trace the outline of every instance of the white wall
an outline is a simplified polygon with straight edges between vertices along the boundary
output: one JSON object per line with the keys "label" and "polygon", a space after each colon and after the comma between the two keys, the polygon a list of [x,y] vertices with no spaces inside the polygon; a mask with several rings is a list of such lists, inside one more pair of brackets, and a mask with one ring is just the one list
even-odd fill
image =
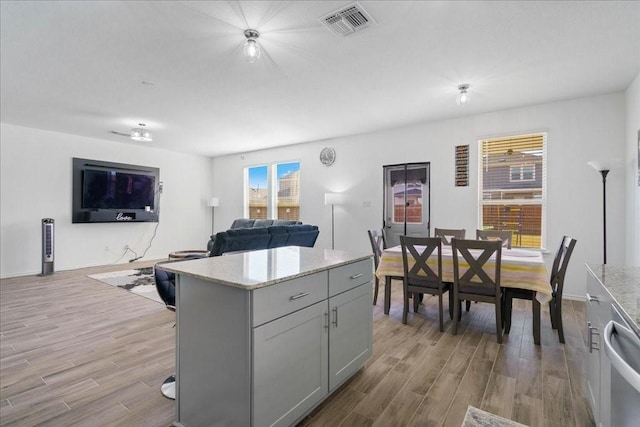
{"label": "white wall", "polygon": [[[148,148],[141,144],[112,142],[10,125],[1,123],[0,132],[0,222],[1,226],[0,251],[0,278],[41,273],[41,219],[47,217],[55,219],[55,239],[54,266],[56,271],[113,263],[121,256],[124,245],[128,245],[141,256],[150,241],[157,223],[111,223],[71,224],[72,190],[72,158],[76,157],[149,166],[159,167],[164,189],[160,202],[160,220],[155,238],[144,259],[165,258],[170,251],[189,249],[205,249],[211,226],[210,208],[206,208],[206,201],[211,195],[211,165],[210,158]],[[127,262],[133,256],[130,252],[119,262]]]}
{"label": "white wall", "polygon": [[[585,164],[590,160],[613,157],[623,158],[625,150],[625,93],[604,95],[416,125],[387,131],[216,158],[212,159],[214,192],[221,200],[221,206],[216,209],[216,227],[218,231],[227,228],[234,219],[243,215],[243,188],[242,171],[244,167],[274,161],[301,160],[301,219],[306,223],[318,225],[321,231],[316,247],[330,248],[331,242],[331,224],[330,207],[323,204],[324,192],[344,192],[350,200],[348,204],[336,207],[336,249],[370,251],[365,230],[382,226],[382,165],[410,162],[431,161],[431,211],[432,227],[461,227],[470,230],[477,228],[478,152],[477,141],[482,138],[541,131],[548,131],[548,196],[547,245],[550,252],[545,258],[550,261],[563,235],[570,235],[578,240],[568,272],[565,296],[583,297],[585,290],[585,262],[602,262],[602,192],[601,175]],[[625,186],[623,174],[611,172],[607,180],[608,264],[625,263]],[[454,187],[454,146],[469,143],[471,175],[469,187]],[[337,158],[333,166],[325,167],[319,161],[320,150],[327,145],[336,148]],[[370,207],[363,206],[370,201]]]}
{"label": "white wall", "polygon": [[626,222],[627,226],[626,235],[626,264],[640,267],[640,164],[638,159],[640,147],[640,73],[626,91],[626,159],[625,163],[626,177]]}

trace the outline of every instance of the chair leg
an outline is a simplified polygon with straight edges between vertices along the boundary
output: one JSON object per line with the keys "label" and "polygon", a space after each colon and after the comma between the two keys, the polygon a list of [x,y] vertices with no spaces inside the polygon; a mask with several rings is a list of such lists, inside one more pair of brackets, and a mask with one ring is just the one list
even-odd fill
{"label": "chair leg", "polygon": [[373,301],[373,305],[375,305],[377,304],[377,300],[379,287],[379,280],[376,276],[374,282],[374,292]]}
{"label": "chair leg", "polygon": [[440,332],[444,332],[444,326],[443,315],[444,317],[443,310],[443,294],[441,293],[440,292],[438,296],[439,300],[439,320]]}
{"label": "chair leg", "polygon": [[386,278],[385,276],[385,293],[384,310],[384,314],[388,315],[390,310],[391,288],[391,279],[388,275]]}
{"label": "chair leg", "polygon": [[453,294],[453,290],[451,289],[450,288],[448,292],[449,298],[449,311],[450,319],[453,319],[454,317],[454,309]]}
{"label": "chair leg", "polygon": [[561,303],[560,301],[557,301],[555,305],[555,312],[556,324],[558,332],[558,335],[560,343],[564,344],[565,340],[563,330],[562,316]]}
{"label": "chair leg", "polygon": [[465,300],[466,306],[465,308],[467,313],[468,312],[470,311],[471,301],[467,300],[466,302]]}
{"label": "chair leg", "polygon": [[558,328],[557,326],[556,311],[556,304],[554,299],[553,299],[549,302],[550,322],[551,320],[552,329],[554,329],[554,330]]}
{"label": "chair leg", "polygon": [[420,301],[419,295],[424,295],[422,294],[413,293],[413,309],[414,313],[416,313],[418,312],[418,308]]}
{"label": "chair leg", "polygon": [[501,313],[502,309],[501,304],[501,297],[500,300],[495,302],[496,322],[497,342],[502,344],[502,317]]}
{"label": "chair leg", "polygon": [[457,328],[461,313],[460,312],[461,306],[460,301],[455,299],[455,296],[453,306],[454,307],[453,318],[452,335],[456,335],[457,333]]}
{"label": "chair leg", "polygon": [[540,326],[540,315],[541,307],[539,302],[536,298],[535,293],[532,299],[532,308],[533,330],[534,344],[540,345],[540,333],[541,335]]}
{"label": "chair leg", "polygon": [[505,290],[504,307],[504,334],[508,334],[510,331],[512,316],[512,301],[513,297],[511,291]]}
{"label": "chair leg", "polygon": [[403,284],[403,295],[404,299],[403,308],[403,312],[402,323],[405,324],[407,323],[407,316],[409,308],[409,294],[407,289],[407,285],[404,281]]}

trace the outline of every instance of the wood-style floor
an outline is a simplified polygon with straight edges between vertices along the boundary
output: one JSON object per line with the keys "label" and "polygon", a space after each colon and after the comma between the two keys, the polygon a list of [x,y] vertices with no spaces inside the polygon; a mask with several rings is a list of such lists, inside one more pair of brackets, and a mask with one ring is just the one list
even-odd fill
{"label": "wood-style floor", "polygon": [[[594,423],[585,397],[586,355],[584,334],[585,306],[582,302],[565,301],[564,314],[566,345],[560,344],[549,323],[548,310],[542,312],[542,346],[535,346],[532,339],[530,301],[516,301],[511,332],[500,346],[495,338],[493,305],[473,304],[469,313],[464,313],[457,337],[450,334],[451,322],[447,319],[444,334],[438,331],[436,298],[427,297],[417,314],[410,313],[408,325],[401,324],[401,286],[394,284],[390,316],[382,314],[382,296],[374,308],[374,354],[363,369],[302,422],[302,426],[460,426],[468,405],[532,426],[588,426]],[[158,303],[89,278],[88,274],[131,268],[121,265],[54,273],[45,277],[32,276],[0,280],[0,426],[52,425],[57,426],[170,426],[174,419],[174,402],[163,397],[159,390],[162,381],[174,371],[175,353],[174,314]],[[135,263],[136,268],[151,263]]]}

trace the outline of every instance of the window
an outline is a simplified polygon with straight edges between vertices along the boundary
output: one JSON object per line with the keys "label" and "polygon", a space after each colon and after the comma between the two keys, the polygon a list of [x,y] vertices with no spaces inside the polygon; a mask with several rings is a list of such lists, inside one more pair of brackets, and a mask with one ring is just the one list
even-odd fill
{"label": "window", "polygon": [[533,134],[489,139],[479,141],[479,150],[481,154],[479,161],[479,209],[481,229],[507,230],[513,232],[512,245],[517,247],[534,248],[541,248],[545,247],[544,232],[546,213],[546,133]]}
{"label": "window", "polygon": [[245,169],[245,215],[251,219],[280,219],[299,220],[300,182],[300,162],[289,162],[249,167]]}
{"label": "window", "polygon": [[525,181],[535,181],[535,165],[525,165],[515,166],[511,165],[510,168],[510,182]]}

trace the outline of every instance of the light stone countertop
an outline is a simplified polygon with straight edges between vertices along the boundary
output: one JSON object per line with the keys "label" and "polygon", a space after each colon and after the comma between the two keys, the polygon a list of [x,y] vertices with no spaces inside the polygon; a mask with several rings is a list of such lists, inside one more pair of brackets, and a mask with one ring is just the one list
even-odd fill
{"label": "light stone countertop", "polygon": [[640,267],[625,266],[606,264],[587,264],[587,269],[594,275],[610,294],[615,304],[622,309],[623,315],[640,337]]}
{"label": "light stone countertop", "polygon": [[220,256],[160,264],[156,267],[171,272],[212,281],[222,284],[247,290],[257,289],[295,278],[313,274],[317,272],[359,261],[372,258],[372,253],[359,253],[336,250],[291,246],[278,248],[243,252]]}

